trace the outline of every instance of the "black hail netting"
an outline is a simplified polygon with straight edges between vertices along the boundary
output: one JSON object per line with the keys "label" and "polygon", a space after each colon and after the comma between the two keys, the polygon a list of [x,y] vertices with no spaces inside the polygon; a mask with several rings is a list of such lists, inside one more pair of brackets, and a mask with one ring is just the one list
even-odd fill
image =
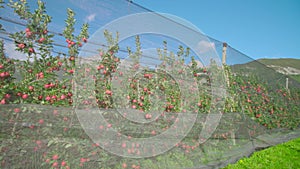
{"label": "black hail netting", "polygon": [[[281,60],[289,65],[283,64],[275,65],[266,59],[254,60],[228,45],[215,39],[206,36],[191,24],[177,17],[165,14],[154,13],[130,1],[120,0],[68,0],[62,1],[53,0],[45,2],[46,12],[53,20],[48,24],[42,3],[30,2],[28,12],[23,4],[27,1],[4,2],[0,11],[1,36],[0,75],[0,123],[1,127],[0,138],[0,168],[162,168],[220,168],[258,150],[299,137],[300,111],[299,104],[300,94],[297,70],[291,66],[295,61]],[[89,37],[81,26],[88,22]],[[292,72],[292,77],[285,72]]]}

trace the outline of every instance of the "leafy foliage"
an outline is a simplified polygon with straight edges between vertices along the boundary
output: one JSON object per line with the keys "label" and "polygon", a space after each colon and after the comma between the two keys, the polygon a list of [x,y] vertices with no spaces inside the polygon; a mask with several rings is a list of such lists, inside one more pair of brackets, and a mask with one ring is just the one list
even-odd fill
{"label": "leafy foliage", "polygon": [[[66,40],[68,51],[68,56],[53,55],[53,34],[47,30],[52,18],[46,13],[45,4],[39,0],[37,9],[31,12],[26,0],[15,2],[11,0],[8,6],[14,9],[15,13],[26,22],[26,29],[9,35],[14,41],[16,49],[28,57],[25,61],[11,60],[5,55],[3,41],[0,41],[0,105],[5,108],[0,110],[1,118],[6,123],[1,123],[1,151],[0,160],[3,168],[16,164],[21,166],[28,161],[20,159],[16,153],[23,155],[37,152],[41,153],[39,159],[44,168],[58,168],[79,167],[90,168],[94,165],[106,168],[166,168],[193,167],[195,163],[199,163],[199,153],[203,151],[197,140],[199,131],[203,126],[200,119],[209,112],[213,101],[211,95],[212,82],[220,77],[212,77],[213,72],[222,70],[220,66],[213,62],[207,67],[199,67],[194,57],[190,55],[190,49],[179,46],[177,52],[168,52],[168,43],[163,40],[163,49],[157,48],[157,54],[160,61],[159,70],[154,70],[143,66],[140,61],[142,56],[140,36],[135,37],[135,51],[127,47],[130,62],[124,72],[120,69],[121,61],[118,56],[119,48],[119,35],[117,31],[115,35],[107,30],[103,32],[107,42],[106,46],[99,49],[99,59],[93,69],[97,71],[93,79],[95,83],[95,91],[97,105],[108,111],[103,113],[120,133],[124,133],[131,137],[145,137],[158,135],[176,123],[176,115],[189,110],[198,114],[197,123],[191,133],[173,149],[165,154],[153,158],[136,160],[124,159],[111,155],[101,149],[98,144],[92,143],[81,127],[79,121],[71,109],[74,105],[73,100],[72,86],[75,79],[74,72],[79,77],[90,72],[92,68],[85,65],[84,72],[75,72],[76,61],[80,59],[78,55],[83,43],[89,41],[88,24],[82,24],[80,35],[75,35],[75,12],[67,8],[67,18],[63,35]],[[252,120],[269,129],[280,128],[293,129],[299,127],[299,106],[300,95],[299,88],[292,88],[288,90],[282,87],[275,89],[270,87],[269,83],[258,77],[258,73],[252,73],[240,67],[223,65],[225,75],[228,81],[226,85],[229,96],[225,101],[225,108],[221,110],[223,114],[235,113],[238,118],[239,113],[244,113]],[[119,108],[115,98],[125,98],[128,102],[128,106],[141,112],[147,120],[153,119],[155,115],[149,114],[150,110],[162,110],[161,118],[154,119],[160,124],[139,127],[137,124],[126,121],[119,114],[108,112],[113,108]],[[215,133],[213,137],[217,145],[220,139],[226,140],[222,147],[228,148],[234,145],[229,139],[233,131],[226,131],[234,125],[230,123],[222,125],[219,133]],[[186,105],[183,97],[191,99],[187,96],[183,96],[179,86],[185,80],[191,80],[195,86],[187,86],[190,93],[200,93]],[[127,79],[126,90],[122,88],[117,90],[127,91],[120,94],[114,93],[112,80]],[[86,105],[92,104],[80,95],[83,89],[76,94],[81,104]],[[125,77],[128,72],[133,74],[140,68],[144,68],[142,72],[133,77]],[[163,93],[164,99],[153,99],[157,91]],[[217,151],[214,145],[209,145],[209,151]],[[258,135],[254,129],[249,135],[253,136]],[[224,151],[212,156],[217,159]],[[170,74],[178,74],[178,79],[174,79]],[[191,65],[186,64],[187,58],[191,58]],[[106,130],[112,126],[100,126]],[[188,74],[192,75],[192,79],[186,79]],[[18,79],[14,79],[14,74],[19,74]],[[133,148],[123,150],[131,152]],[[51,105],[52,110],[46,105]],[[34,105],[40,105],[37,109]]]}

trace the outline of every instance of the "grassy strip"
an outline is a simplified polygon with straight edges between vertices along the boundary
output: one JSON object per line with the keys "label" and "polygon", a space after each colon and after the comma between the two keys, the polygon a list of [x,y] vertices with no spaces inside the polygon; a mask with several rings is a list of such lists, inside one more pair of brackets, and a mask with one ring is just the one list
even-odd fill
{"label": "grassy strip", "polygon": [[258,152],[254,152],[252,156],[248,158],[244,158],[238,161],[237,163],[228,165],[225,169],[236,169],[247,168],[251,169],[256,168],[254,169],[265,168],[275,169],[292,168],[300,168],[300,138],[281,144]]}
{"label": "grassy strip", "polygon": [[300,75],[291,75],[292,78],[300,83]]}

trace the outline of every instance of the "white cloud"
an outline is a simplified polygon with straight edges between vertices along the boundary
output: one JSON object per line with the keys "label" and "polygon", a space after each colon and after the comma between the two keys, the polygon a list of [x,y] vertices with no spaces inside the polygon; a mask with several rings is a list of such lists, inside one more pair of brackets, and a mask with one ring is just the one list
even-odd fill
{"label": "white cloud", "polygon": [[203,53],[211,52],[215,50],[215,44],[212,42],[207,41],[203,40],[202,40],[197,44],[197,48],[196,48],[200,54],[205,54]]}
{"label": "white cloud", "polygon": [[86,21],[91,22],[95,20],[96,14],[94,13],[92,14],[91,14],[86,17]]}

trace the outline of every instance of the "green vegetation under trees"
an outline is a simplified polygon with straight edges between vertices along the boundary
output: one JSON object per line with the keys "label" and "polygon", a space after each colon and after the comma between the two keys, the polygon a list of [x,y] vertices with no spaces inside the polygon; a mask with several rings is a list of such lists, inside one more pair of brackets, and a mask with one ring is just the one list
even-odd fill
{"label": "green vegetation under trees", "polygon": [[225,169],[273,169],[294,168],[300,168],[300,138],[293,140],[261,151],[253,153],[249,158],[245,158],[241,159],[236,163],[235,164],[231,164],[224,168]]}

